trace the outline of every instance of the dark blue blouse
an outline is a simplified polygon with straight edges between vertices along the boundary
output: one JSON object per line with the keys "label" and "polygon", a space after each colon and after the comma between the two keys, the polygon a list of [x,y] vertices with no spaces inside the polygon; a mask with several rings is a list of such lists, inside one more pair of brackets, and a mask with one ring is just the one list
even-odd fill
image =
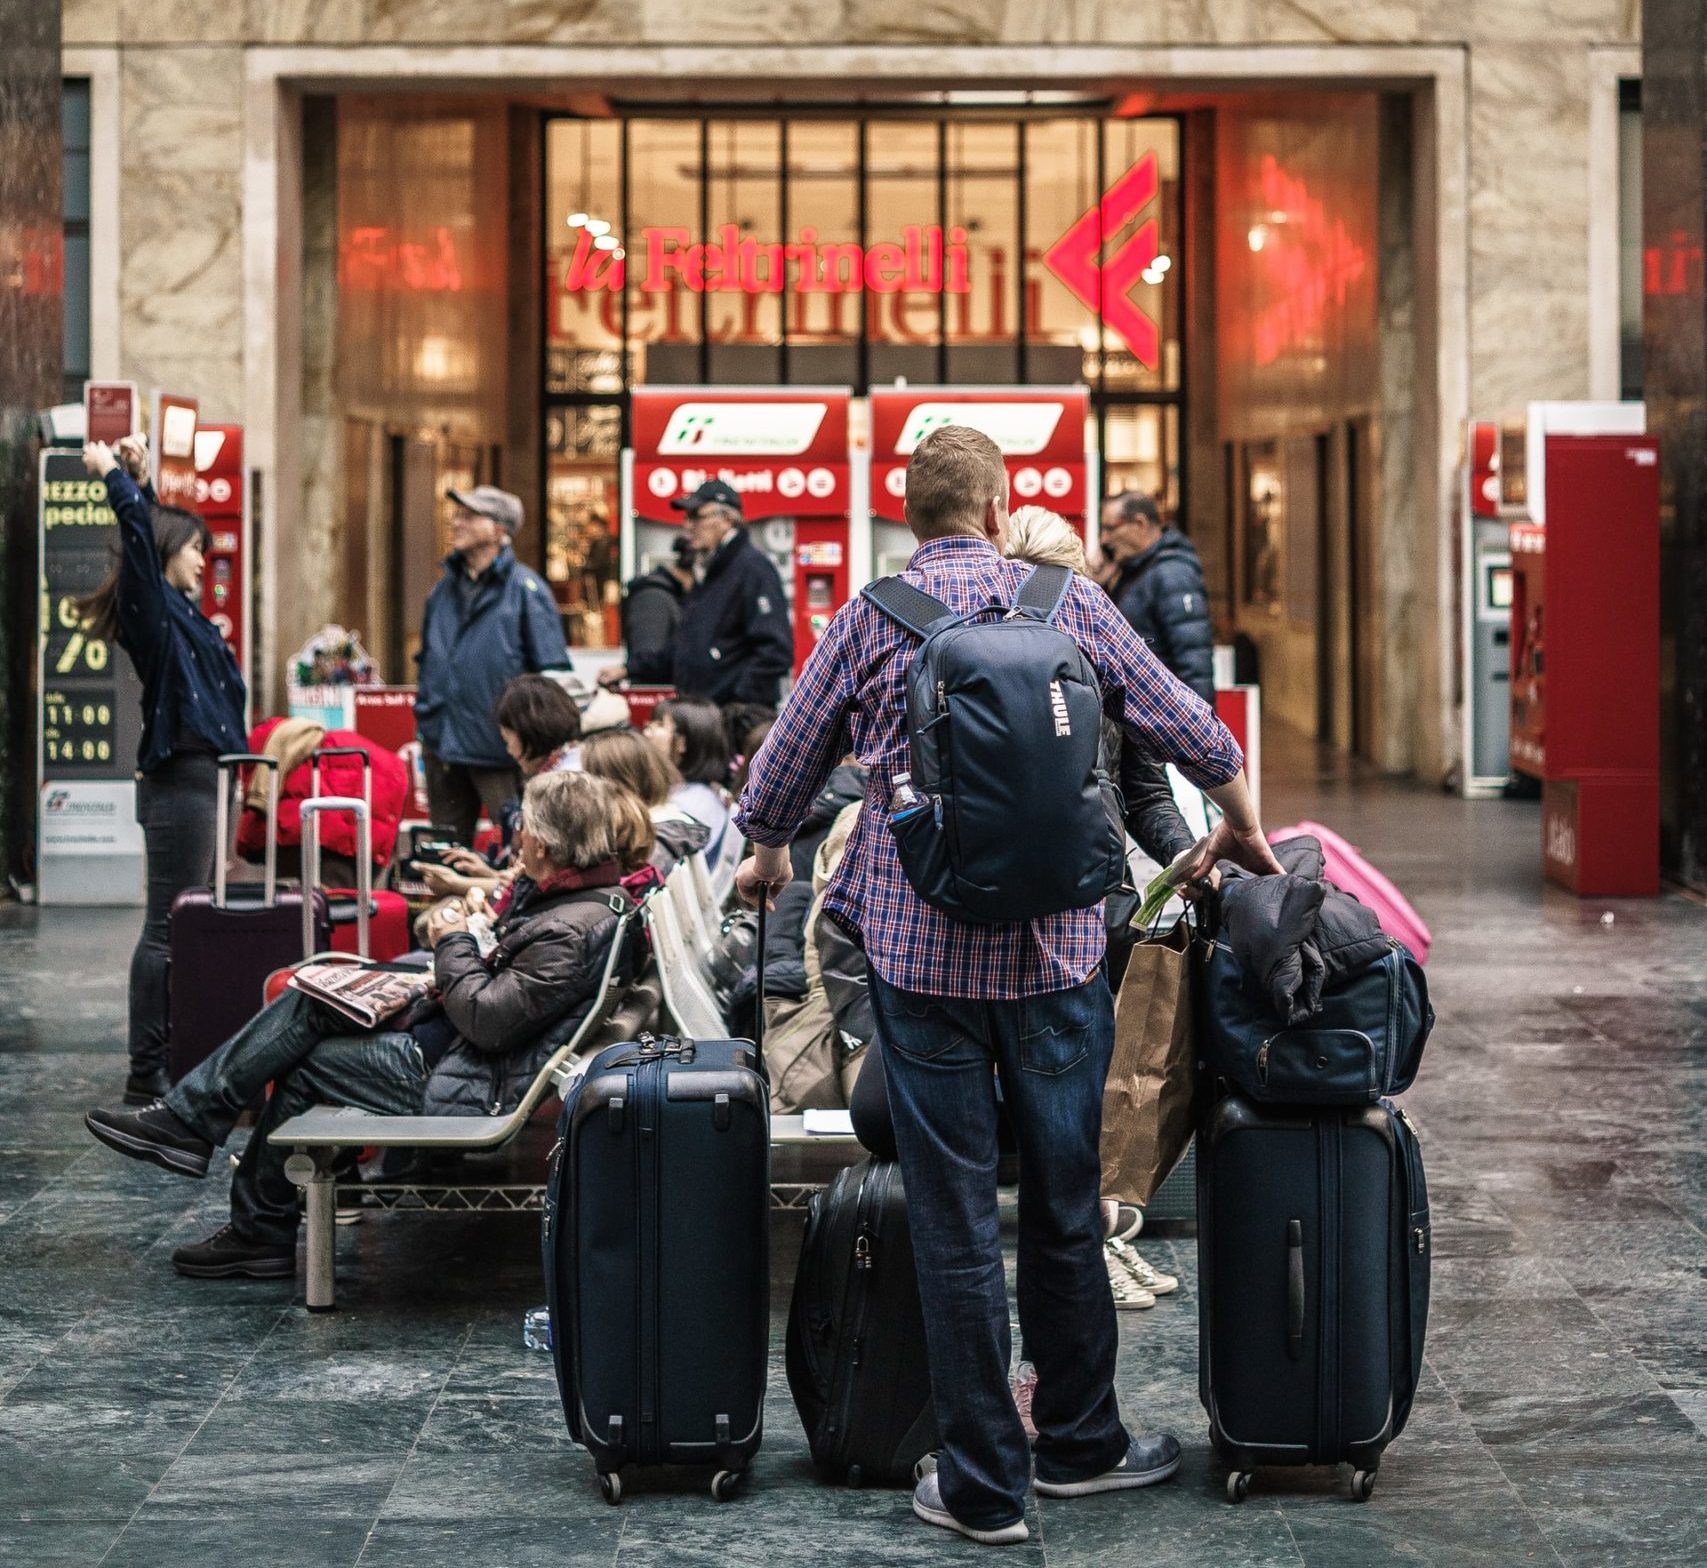
{"label": "dark blue blouse", "polygon": [[143,726],[138,759],[139,770],[149,774],[164,765],[177,750],[204,747],[220,753],[247,750],[244,717],[246,688],[234,657],[218,631],[188,597],[167,583],[153,537],[150,498],[117,466],[105,478],[110,503],[118,523],[121,543],[118,603],[120,645],[128,652],[143,687]]}

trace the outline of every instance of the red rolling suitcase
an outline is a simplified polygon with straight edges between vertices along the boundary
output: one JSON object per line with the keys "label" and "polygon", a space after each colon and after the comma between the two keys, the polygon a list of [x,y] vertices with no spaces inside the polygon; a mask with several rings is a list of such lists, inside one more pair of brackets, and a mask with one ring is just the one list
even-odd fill
{"label": "red rolling suitcase", "polygon": [[315,950],[328,946],[330,929],[326,900],[318,894],[305,906],[300,890],[278,891],[276,814],[270,811],[264,885],[258,892],[247,887],[228,899],[226,875],[232,766],[244,763],[268,767],[275,798],[278,785],[277,760],[258,754],[232,754],[219,757],[220,777],[217,805],[217,849],[213,889],[189,888],[178,896],[170,916],[168,1006],[171,1079],[177,1082],[248,1022],[262,1008],[264,983],[272,971],[302,956],[305,928]]}
{"label": "red rolling suitcase", "polygon": [[[358,940],[357,921],[358,889],[327,889],[331,918],[331,950],[386,961],[398,958],[413,948],[408,905],[402,894],[389,889],[372,889],[372,760],[361,747],[324,747],[312,755],[314,799],[320,799],[320,761],[333,757],[353,757],[362,764],[364,812],[358,816],[358,859],[365,874],[362,879],[367,891],[368,929],[365,941]],[[304,885],[318,884],[318,874],[310,875],[307,856],[308,820],[305,816],[303,825]]]}

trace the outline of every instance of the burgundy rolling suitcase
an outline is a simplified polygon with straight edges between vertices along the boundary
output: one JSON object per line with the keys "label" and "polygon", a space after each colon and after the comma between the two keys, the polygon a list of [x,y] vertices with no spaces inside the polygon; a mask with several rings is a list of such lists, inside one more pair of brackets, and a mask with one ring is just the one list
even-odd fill
{"label": "burgundy rolling suitcase", "polygon": [[[399,958],[414,947],[407,902],[402,894],[390,889],[372,889],[371,837],[373,825],[371,757],[363,748],[353,747],[323,747],[311,755],[314,799],[325,800],[320,794],[320,762],[331,757],[353,757],[361,763],[363,773],[367,850],[361,849],[362,829],[358,813],[358,855],[367,872],[362,880],[369,914],[369,930],[365,940],[358,941],[356,915],[359,889],[326,889],[332,923],[331,950],[387,962]],[[307,876],[307,821],[303,826],[305,883],[318,883],[318,876]]]}
{"label": "burgundy rolling suitcase", "polygon": [[245,1025],[261,1009],[266,976],[301,957],[306,926],[317,950],[328,946],[330,929],[325,899],[318,893],[305,913],[301,891],[277,889],[276,813],[270,809],[264,883],[259,893],[247,887],[228,897],[226,869],[232,766],[244,763],[267,767],[275,799],[278,786],[278,761],[257,753],[220,756],[214,886],[184,890],[174,902],[169,928],[169,1074],[175,1083]]}

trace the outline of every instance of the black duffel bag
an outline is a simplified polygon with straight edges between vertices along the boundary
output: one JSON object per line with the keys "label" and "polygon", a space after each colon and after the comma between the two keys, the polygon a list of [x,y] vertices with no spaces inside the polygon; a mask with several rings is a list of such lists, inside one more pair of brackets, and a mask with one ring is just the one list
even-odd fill
{"label": "black duffel bag", "polygon": [[1391,938],[1387,954],[1372,965],[1323,989],[1320,1010],[1301,1025],[1282,1022],[1252,985],[1224,937],[1206,944],[1199,988],[1199,1050],[1209,1071],[1258,1102],[1320,1105],[1373,1103],[1410,1087],[1435,1020],[1423,971],[1404,946]]}

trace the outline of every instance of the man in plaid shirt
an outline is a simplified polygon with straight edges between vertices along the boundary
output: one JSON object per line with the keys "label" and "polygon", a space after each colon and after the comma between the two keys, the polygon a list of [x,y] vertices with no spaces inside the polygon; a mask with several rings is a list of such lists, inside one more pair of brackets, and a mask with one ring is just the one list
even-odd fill
{"label": "man in plaid shirt", "polygon": [[[920,899],[902,872],[888,826],[892,775],[909,767],[903,679],[919,640],[860,599],[834,617],[753,765],[736,822],[756,848],[736,877],[748,903],[782,890],[792,875],[787,846],[835,764],[851,749],[870,772],[865,808],[826,895],[826,912],[858,936],[866,951],[890,1105],[910,1208],[942,1454],[914,1495],[919,1517],[991,1545],[1026,1539],[1024,1504],[1032,1460],[1008,1384],[1009,1318],[997,1213],[997,1074],[1022,1165],[1017,1302],[1027,1355],[1037,1364],[1035,1482],[1044,1495],[1070,1496],[1153,1484],[1175,1473],[1180,1446],[1169,1433],[1135,1438],[1122,1426],[1112,1385],[1119,1337],[1103,1254],[1099,1201],[1101,1097],[1113,1045],[1112,994],[1101,972],[1105,933],[1100,905],[1009,925],[955,922]],[[1075,577],[1055,621],[1081,647],[1103,684],[1106,710],[1151,751],[1208,792],[1225,814],[1192,868],[1200,876],[1226,857],[1262,874],[1278,871],[1249,800],[1239,747],[1208,706],[1162,667],[1099,587]],[[1000,450],[983,434],[947,426],[920,443],[908,467],[905,515],[919,543],[905,577],[958,613],[1012,606],[1029,567],[1004,559],[1008,486]]]}

